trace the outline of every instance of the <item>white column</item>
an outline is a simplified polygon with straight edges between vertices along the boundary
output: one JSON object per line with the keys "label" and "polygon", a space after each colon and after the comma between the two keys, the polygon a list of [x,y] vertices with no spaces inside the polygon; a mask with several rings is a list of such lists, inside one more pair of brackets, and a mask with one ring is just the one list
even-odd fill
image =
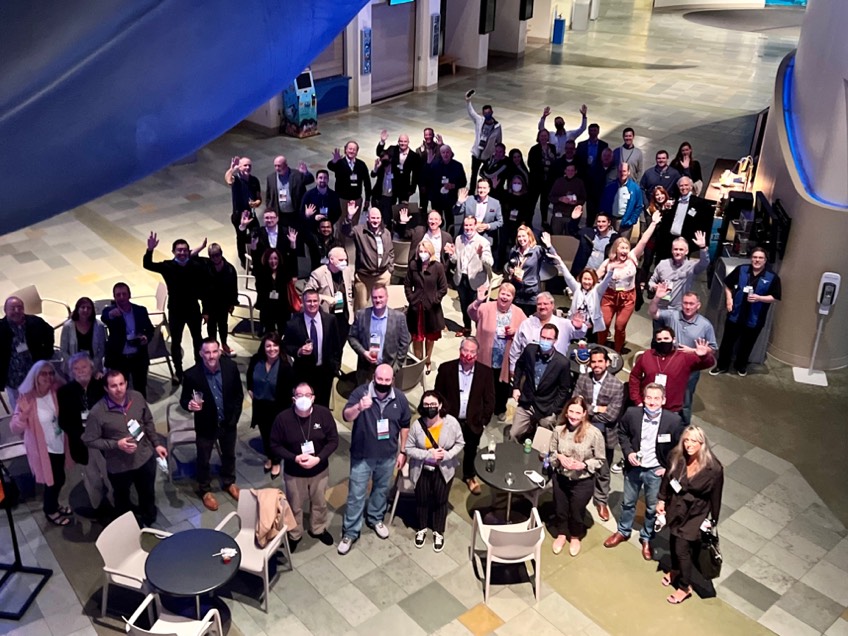
{"label": "white column", "polygon": [[[416,90],[431,90],[436,88],[438,84],[438,56],[431,56],[431,49],[433,33],[431,15],[440,13],[440,0],[418,0],[416,4],[416,59],[414,85]],[[444,29],[443,21],[439,28]]]}
{"label": "white column", "polygon": [[527,37],[527,21],[519,21],[520,0],[498,0],[496,16],[495,29],[491,34],[488,50],[516,57],[520,57],[524,55]]}
{"label": "white column", "polygon": [[371,27],[371,7],[369,2],[346,27],[345,36],[345,53],[346,69],[351,78],[349,86],[349,106],[356,111],[371,104],[371,75],[362,75],[361,63],[362,29]]}
{"label": "white column", "polygon": [[488,57],[489,34],[479,36],[480,0],[466,0],[457,2],[448,2],[447,7],[445,42],[445,54],[456,57],[460,66],[472,69],[483,69],[487,67]]}

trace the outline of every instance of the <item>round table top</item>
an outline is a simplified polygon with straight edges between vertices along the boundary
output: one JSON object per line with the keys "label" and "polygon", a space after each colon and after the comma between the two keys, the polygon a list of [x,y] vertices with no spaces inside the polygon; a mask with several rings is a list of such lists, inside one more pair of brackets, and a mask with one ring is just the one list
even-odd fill
{"label": "round table top", "polygon": [[150,584],[158,590],[166,594],[176,596],[195,596],[210,592],[226,584],[238,571],[241,559],[240,551],[230,562],[225,564],[220,556],[212,556],[225,548],[239,549],[234,539],[225,533],[210,529],[192,529],[176,533],[158,543],[148,555],[145,566],[145,575]]}
{"label": "round table top", "polygon": [[[487,461],[482,459],[482,455],[488,452],[485,448],[479,449],[475,461],[475,468],[478,478],[486,484],[493,488],[504,492],[519,493],[531,492],[539,487],[525,475],[525,471],[534,470],[541,474],[542,463],[537,450],[532,449],[530,453],[525,453],[523,446],[513,441],[507,441],[497,444],[495,465],[493,472],[486,472]],[[511,487],[506,484],[505,476],[510,471],[514,477],[514,482]]]}
{"label": "round table top", "polygon": [[[590,343],[587,345],[589,350],[597,347],[605,350],[609,356],[610,362],[608,370],[612,375],[617,374],[624,367],[624,361],[621,355],[613,349],[602,345]],[[591,372],[588,364],[582,365],[576,360],[576,352],[578,348],[578,343],[571,343],[567,351],[571,366],[571,371],[578,374]],[[583,365],[583,370],[580,369]]]}

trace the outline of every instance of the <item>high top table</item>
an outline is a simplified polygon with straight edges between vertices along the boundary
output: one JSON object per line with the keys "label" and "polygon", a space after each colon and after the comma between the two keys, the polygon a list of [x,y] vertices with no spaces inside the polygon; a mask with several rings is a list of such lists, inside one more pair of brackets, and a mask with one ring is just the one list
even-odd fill
{"label": "high top table", "polygon": [[[200,595],[212,592],[229,582],[239,570],[241,555],[235,540],[225,533],[210,529],[191,529],[176,533],[158,543],[148,555],[145,566],[145,575],[149,583],[158,591],[167,595],[181,597],[195,596],[197,617],[201,619],[200,608]],[[212,556],[220,552],[222,548],[234,548],[238,552],[228,563],[224,563],[221,556]]]}
{"label": "high top table", "polygon": [[[534,470],[541,474],[542,470],[542,464],[537,450],[532,449],[530,453],[525,453],[522,445],[512,441],[505,441],[497,445],[495,452],[496,458],[492,472],[486,470],[488,462],[481,458],[483,454],[488,453],[488,449],[480,449],[475,459],[475,468],[478,478],[493,489],[507,493],[506,523],[510,523],[512,497],[514,493],[521,494],[531,492],[539,487],[524,474],[525,471]],[[513,475],[514,482],[511,486],[506,484],[506,475],[510,471]]]}

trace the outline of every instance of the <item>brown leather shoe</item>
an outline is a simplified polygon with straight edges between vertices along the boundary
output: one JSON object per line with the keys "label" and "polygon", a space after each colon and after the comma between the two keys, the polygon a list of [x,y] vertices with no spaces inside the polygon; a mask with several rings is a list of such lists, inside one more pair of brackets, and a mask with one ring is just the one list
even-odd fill
{"label": "brown leather shoe", "polygon": [[628,541],[628,537],[625,536],[619,532],[616,532],[611,535],[605,540],[603,545],[607,548],[611,548],[615,547],[624,542]]}
{"label": "brown leather shoe", "polygon": [[240,488],[234,483],[225,488],[225,492],[226,492],[237,501],[238,501],[240,493]]}
{"label": "brown leather shoe", "polygon": [[479,482],[473,477],[465,481],[470,492],[475,495],[481,495],[481,488]]}
{"label": "brown leather shoe", "polygon": [[649,541],[641,540],[641,551],[643,559],[647,561],[652,560],[652,550]]}
{"label": "brown leather shoe", "polygon": [[597,504],[596,507],[600,519],[605,522],[609,521],[610,517],[610,510],[606,504]]}
{"label": "brown leather shoe", "polygon": [[206,508],[211,511],[217,511],[219,507],[217,500],[211,492],[208,492],[203,495],[202,500],[203,503]]}

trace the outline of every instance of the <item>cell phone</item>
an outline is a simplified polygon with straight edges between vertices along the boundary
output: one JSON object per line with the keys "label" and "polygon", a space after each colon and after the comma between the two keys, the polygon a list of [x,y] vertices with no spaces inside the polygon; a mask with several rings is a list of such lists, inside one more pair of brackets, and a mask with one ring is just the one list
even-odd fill
{"label": "cell phone", "polygon": [[472,90],[467,91],[465,95],[466,98],[469,98],[473,96],[476,92],[476,90],[474,89],[470,89]]}

